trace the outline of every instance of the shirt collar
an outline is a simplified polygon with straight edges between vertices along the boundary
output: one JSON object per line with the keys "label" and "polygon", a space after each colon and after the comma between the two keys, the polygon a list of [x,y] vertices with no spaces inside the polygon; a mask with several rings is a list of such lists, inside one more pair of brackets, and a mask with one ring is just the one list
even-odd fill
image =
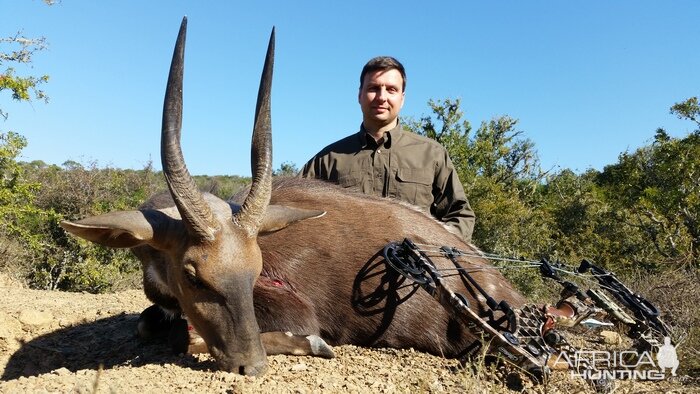
{"label": "shirt collar", "polygon": [[[399,120],[394,128],[386,132],[385,132],[383,144],[384,148],[388,149],[400,139],[403,133],[403,126]],[[369,146],[377,147],[376,142],[372,136],[368,134],[366,130],[362,124],[360,130],[357,134],[360,142],[361,149],[367,148]]]}

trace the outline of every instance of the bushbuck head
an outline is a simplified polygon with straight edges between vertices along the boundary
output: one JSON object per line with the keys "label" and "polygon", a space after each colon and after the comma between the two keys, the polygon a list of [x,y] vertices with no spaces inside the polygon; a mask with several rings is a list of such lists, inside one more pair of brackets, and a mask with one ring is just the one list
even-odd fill
{"label": "bushbuck head", "polygon": [[204,340],[221,369],[252,375],[260,373],[266,368],[265,351],[262,346],[253,303],[253,287],[262,269],[262,256],[257,240],[258,234],[278,230],[293,222],[324,213],[281,207],[268,208],[271,192],[272,162],[270,100],[274,46],[274,28],[271,34],[258,94],[252,141],[252,184],[242,206],[232,205],[214,196],[198,190],[186,167],[180,145],[182,110],[182,90],[185,40],[187,19],[183,18],[173,55],[164,102],[161,142],[162,165],[171,197],[169,207],[146,203],[140,210],[115,212],[88,218],[75,222],[63,222],[62,227],[74,235],[110,247],[135,248],[143,263],[145,284],[159,288],[161,293],[174,299]]}

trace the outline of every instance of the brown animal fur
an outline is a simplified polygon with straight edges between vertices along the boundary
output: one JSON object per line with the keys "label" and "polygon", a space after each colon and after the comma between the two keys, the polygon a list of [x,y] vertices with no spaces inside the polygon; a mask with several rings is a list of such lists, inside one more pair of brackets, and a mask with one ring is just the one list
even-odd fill
{"label": "brown animal fur", "polygon": [[[261,79],[252,142],[252,163],[253,181],[250,190],[238,205],[225,202],[210,194],[199,192],[185,165],[180,146],[182,115],[182,88],[186,18],[181,25],[173,56],[165,97],[161,138],[161,161],[170,193],[155,196],[138,211],[113,212],[72,222],[61,222],[62,227],[76,236],[110,247],[131,248],[143,263],[145,294],[174,317],[184,312],[222,369],[252,375],[263,373],[266,367],[265,350],[260,332],[291,332],[298,335],[321,335],[334,344],[348,343],[371,346],[410,347],[449,357],[455,356],[474,338],[427,294],[407,285],[398,274],[386,268],[381,256],[384,245],[407,237],[419,244],[454,246],[465,251],[474,251],[438,222],[419,210],[396,201],[360,195],[319,181],[292,179],[271,182],[272,150],[271,144],[270,97],[274,48],[274,29],[271,36]],[[463,264],[490,295],[518,307],[524,300],[497,271],[491,269],[485,260],[473,258]],[[453,290],[466,294],[474,311],[482,312],[485,302],[454,277],[447,281]],[[162,310],[149,308],[142,316],[142,332],[149,332],[149,323],[162,321]],[[447,259],[434,257],[437,268],[454,268]],[[283,346],[287,335],[265,335]],[[299,349],[297,337],[290,337],[286,349]]]}
{"label": "brown animal fur", "polygon": [[[254,289],[256,314],[261,331],[291,331],[298,334],[316,334],[333,344],[353,344],[367,346],[410,347],[451,358],[463,350],[469,339],[463,332],[464,328],[450,319],[447,312],[424,291],[417,292],[400,304],[395,301],[407,295],[410,289],[392,289],[390,284],[380,285],[381,277],[388,275],[382,258],[377,255],[388,242],[402,240],[407,237],[419,244],[454,246],[466,252],[475,250],[427,214],[393,200],[367,196],[320,181],[292,178],[274,181],[271,203],[300,208],[326,210],[326,215],[316,219],[303,221],[281,231],[257,237],[263,254],[263,269]],[[486,269],[472,273],[476,280],[497,300],[505,300],[515,307],[522,305],[524,300],[496,269]],[[477,312],[483,312],[483,299],[479,300],[456,278],[447,281],[453,289],[467,295],[471,304],[477,306]],[[484,260],[474,258],[463,264],[464,268],[491,266]],[[452,262],[444,258],[432,257],[439,268],[453,268]],[[363,304],[363,298],[371,294],[381,298],[376,305]]]}

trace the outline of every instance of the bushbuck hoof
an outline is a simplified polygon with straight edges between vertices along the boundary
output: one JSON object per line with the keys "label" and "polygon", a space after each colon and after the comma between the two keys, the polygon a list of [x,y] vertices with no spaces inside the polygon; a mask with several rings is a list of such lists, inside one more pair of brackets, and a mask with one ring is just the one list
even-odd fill
{"label": "bushbuck hoof", "polygon": [[309,342],[311,347],[312,353],[311,355],[326,358],[335,358],[335,354],[332,349],[321,337],[315,335],[311,335],[306,337]]}
{"label": "bushbuck hoof", "polygon": [[171,316],[167,313],[158,305],[152,305],[144,310],[140,315],[137,324],[137,334],[141,339],[148,340],[160,337],[164,337],[169,333],[173,323]]}
{"label": "bushbuck hoof", "polygon": [[322,339],[315,335],[311,335],[307,336],[297,335],[287,332],[266,332],[261,334],[261,339],[267,355],[275,355],[279,354],[286,355],[306,355],[327,358],[334,358],[335,355],[331,347]]}

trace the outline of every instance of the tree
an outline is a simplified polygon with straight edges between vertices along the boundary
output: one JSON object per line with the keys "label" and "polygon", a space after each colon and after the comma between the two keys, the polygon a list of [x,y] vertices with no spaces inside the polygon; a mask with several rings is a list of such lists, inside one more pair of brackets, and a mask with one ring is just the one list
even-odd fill
{"label": "tree", "polygon": [[592,259],[595,263],[610,267],[628,262],[628,259],[620,258],[625,254],[622,246],[625,242],[629,242],[628,235],[622,233],[623,229],[615,223],[611,207],[602,194],[596,182],[599,172],[591,169],[582,174],[577,174],[569,169],[565,169],[549,176],[538,192],[540,201],[539,208],[546,219],[546,225],[550,231],[550,244],[548,250],[543,251],[544,255],[574,264],[584,258]]}
{"label": "tree", "polygon": [[406,119],[406,128],[416,133],[435,140],[447,149],[454,164],[463,182],[466,181],[462,176],[468,167],[469,153],[469,137],[472,130],[471,125],[467,120],[462,120],[463,114],[460,108],[460,99],[448,99],[441,100],[429,100],[428,105],[436,119],[435,120],[430,116],[423,116],[420,120]]}
{"label": "tree", "polygon": [[[47,48],[46,37],[32,38],[25,37],[21,31],[5,38],[0,38],[0,69],[5,68],[0,74],[0,91],[9,90],[13,99],[20,101],[30,101],[33,97],[38,100],[48,102],[48,96],[38,86],[49,81],[49,75],[35,76],[20,76],[15,74],[15,69],[12,65],[28,66],[32,63],[34,54]],[[50,6],[60,2],[60,0],[44,0],[43,2]],[[7,119],[8,114],[0,107],[0,117]]]}
{"label": "tree", "polygon": [[283,162],[278,169],[273,171],[273,176],[280,177],[289,177],[294,176],[300,171],[295,164],[291,162]]}
{"label": "tree", "polygon": [[[48,98],[44,91],[39,88],[41,84],[48,82],[49,75],[35,76],[20,76],[15,74],[15,68],[7,64],[14,64],[27,65],[31,63],[35,53],[46,48],[46,40],[44,37],[36,38],[27,38],[19,32],[12,36],[5,38],[0,38],[0,44],[3,48],[0,52],[0,68],[5,67],[5,69],[0,75],[0,91],[9,90],[13,99],[20,101],[29,101],[33,98],[47,102]],[[6,119],[8,114],[0,108],[0,116]],[[8,46],[11,48],[6,51],[3,47]]]}
{"label": "tree", "polygon": [[58,226],[59,218],[71,220],[118,210],[135,209],[149,197],[164,187],[158,173],[154,172],[149,162],[142,170],[122,170],[110,168],[99,168],[95,162],[84,165],[35,167],[32,172],[27,174],[27,179],[42,183],[41,189],[37,191],[34,203],[38,208],[50,212],[56,212],[56,220],[46,220],[35,232],[45,240],[43,249],[36,252],[32,264],[28,264],[27,280],[33,288],[97,292],[113,290],[133,283],[138,274],[140,265],[128,250],[109,249],[71,237]]}
{"label": "tree", "polygon": [[599,178],[600,185],[605,188],[608,200],[617,208],[619,222],[629,228],[630,232],[641,232],[647,246],[640,255],[642,261],[651,259],[700,264],[700,133],[694,132],[684,138],[672,138],[664,130],[658,129],[653,144],[641,148],[632,153],[622,153],[617,164],[606,166]]}
{"label": "tree", "polygon": [[[29,101],[33,98],[46,101],[49,99],[43,91],[39,89],[39,85],[48,81],[48,75],[38,77],[32,76],[17,76],[11,64],[28,65],[32,63],[33,54],[46,48],[46,38],[29,39],[19,32],[12,36],[5,38],[0,38],[0,68],[6,68],[0,75],[0,92],[7,90],[11,95],[12,99],[19,101]],[[2,221],[11,231],[20,231],[20,228],[13,228],[7,218],[10,211],[27,211],[16,204],[31,204],[38,184],[25,183],[23,177],[23,170],[16,160],[20,152],[27,144],[26,139],[16,132],[4,132],[0,129],[0,193],[0,209],[2,209]],[[8,114],[0,107],[0,117],[7,120]],[[50,6],[55,1],[45,0]]]}
{"label": "tree", "polygon": [[530,140],[521,138],[522,132],[516,130],[517,120],[504,115],[482,123],[474,134],[470,123],[463,119],[460,99],[429,100],[428,104],[433,113],[416,121],[408,118],[406,127],[413,132],[434,139],[446,148],[455,167],[477,217],[477,221],[473,238],[475,243],[489,252],[506,254],[531,255],[543,247],[545,228],[538,224],[540,213],[535,210],[529,200],[538,186],[539,180],[543,177],[534,145]]}
{"label": "tree", "polygon": [[[2,266],[6,271],[17,273],[22,271],[21,267],[11,267],[19,261],[31,260],[42,248],[44,243],[36,230],[42,222],[52,217],[52,212],[39,209],[33,204],[40,184],[26,180],[22,166],[17,162],[17,158],[27,143],[25,138],[19,134],[11,131],[5,132],[0,129],[0,250],[3,256]],[[33,98],[45,101],[49,99],[39,86],[48,81],[48,76],[18,76],[13,65],[25,66],[31,64],[35,53],[46,48],[45,38],[29,39],[19,32],[6,38],[0,38],[0,71],[0,92],[6,91],[10,93],[11,98],[18,101],[29,101]],[[7,119],[8,113],[0,107],[0,118]]]}
{"label": "tree", "polygon": [[57,222],[58,218],[53,211],[38,208],[35,203],[36,195],[40,187],[39,183],[26,180],[23,167],[16,160],[21,151],[26,145],[26,140],[16,132],[0,133],[0,248],[3,258],[0,262],[0,266],[6,271],[15,275],[24,276],[28,273],[27,267],[33,264],[34,258],[44,253],[47,242],[40,229],[48,222]]}
{"label": "tree", "polygon": [[483,122],[473,135],[470,122],[462,120],[463,112],[460,108],[460,99],[447,99],[427,102],[436,119],[431,116],[424,116],[418,121],[407,119],[407,129],[435,140],[447,149],[463,183],[470,185],[478,175],[490,178],[497,182],[515,186],[523,181],[532,182],[541,180],[544,175],[540,169],[537,153],[531,140],[521,138],[524,132],[516,130],[518,121],[508,116],[496,117],[487,122]]}
{"label": "tree", "polygon": [[25,182],[23,168],[17,163],[16,159],[26,145],[26,139],[18,134],[11,132],[6,133],[0,133],[0,222],[4,230],[10,233],[24,234],[25,230],[21,225],[23,215],[34,212],[33,204],[36,192],[39,187],[37,183]]}
{"label": "tree", "polygon": [[692,97],[681,103],[677,103],[672,106],[670,110],[671,113],[677,115],[681,119],[685,119],[690,120],[694,122],[698,125],[698,129],[696,129],[696,133],[700,131],[700,106],[698,103],[698,97]]}

